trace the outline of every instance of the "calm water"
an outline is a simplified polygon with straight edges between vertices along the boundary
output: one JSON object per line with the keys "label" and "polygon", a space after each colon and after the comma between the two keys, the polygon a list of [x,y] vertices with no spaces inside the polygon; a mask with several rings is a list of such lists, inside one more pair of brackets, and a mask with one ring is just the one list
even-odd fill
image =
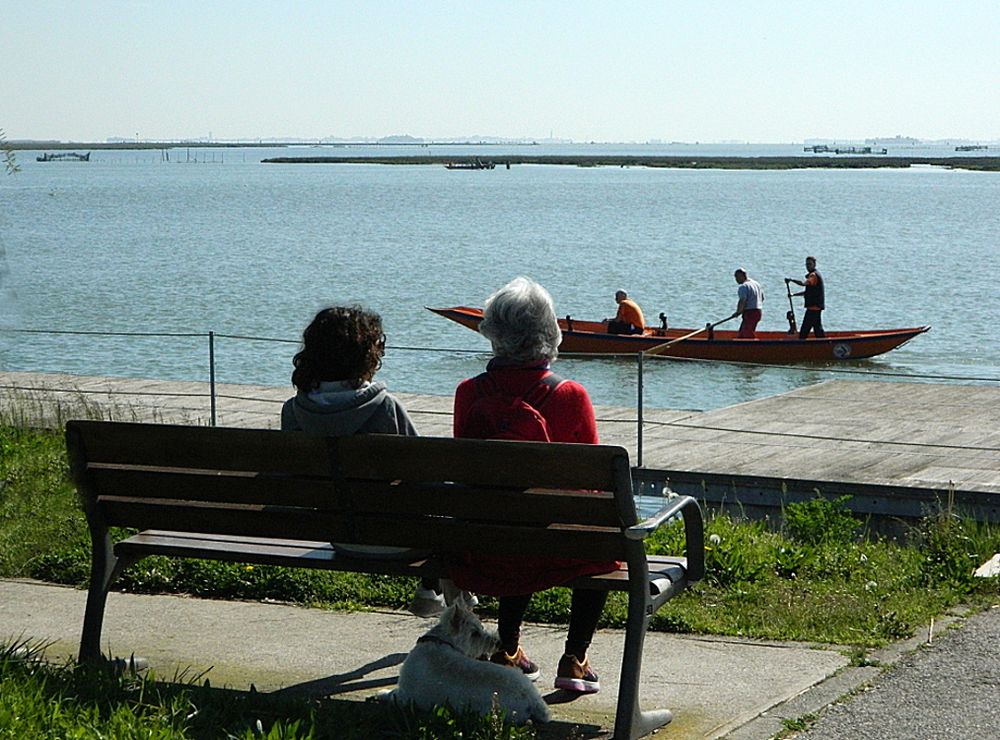
{"label": "calm water", "polygon": [[[992,272],[1000,252],[1000,174],[924,169],[851,171],[710,171],[524,166],[480,172],[447,171],[441,166],[261,165],[258,159],[300,150],[198,150],[161,160],[160,152],[94,152],[91,163],[35,163],[35,152],[18,152],[23,172],[0,179],[0,328],[225,334],[296,339],[314,311],[328,302],[358,301],[383,313],[391,348],[381,375],[395,390],[449,394],[460,379],[478,371],[487,357],[485,340],[424,310],[423,306],[479,305],[491,291],[517,274],[528,274],[550,288],[560,314],[596,319],[614,313],[613,291],[622,286],[643,305],[650,323],[664,310],[672,325],[697,327],[731,314],[737,300],[732,269],[742,264],[766,289],[763,329],[786,329],[784,275],[801,277],[804,256],[815,253],[827,283],[827,329],[884,328],[932,324],[932,331],[882,358],[847,366],[865,372],[1000,379],[1000,345],[994,335],[1000,300]],[[90,337],[0,332],[0,369],[207,380],[207,347],[205,338]],[[717,408],[836,377],[820,367],[805,370],[646,361],[645,403],[660,407]],[[216,344],[219,381],[287,385],[295,345],[222,338]],[[597,403],[632,404],[637,394],[633,359],[567,360],[559,360],[560,373],[584,381]]]}

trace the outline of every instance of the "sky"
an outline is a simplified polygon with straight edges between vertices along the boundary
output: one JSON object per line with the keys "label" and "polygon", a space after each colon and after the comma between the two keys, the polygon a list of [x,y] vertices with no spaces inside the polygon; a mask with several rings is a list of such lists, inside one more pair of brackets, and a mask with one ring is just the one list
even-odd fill
{"label": "sky", "polygon": [[605,142],[686,141],[800,142],[809,138],[856,139],[900,135],[926,139],[1000,140],[1000,2],[993,0],[842,1],[672,0],[629,2],[487,0],[394,2],[184,0],[124,2],[117,0],[3,0],[0,10],[0,126],[8,138],[101,141],[113,136],[149,140],[362,137],[409,135],[427,139],[484,136]]}

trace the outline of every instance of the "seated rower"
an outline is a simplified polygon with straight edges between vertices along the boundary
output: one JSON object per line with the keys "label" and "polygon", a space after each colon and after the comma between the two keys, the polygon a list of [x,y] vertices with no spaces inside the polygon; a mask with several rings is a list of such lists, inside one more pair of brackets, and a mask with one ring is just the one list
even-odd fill
{"label": "seated rower", "polygon": [[604,319],[607,326],[608,333],[617,334],[642,334],[645,326],[644,316],[642,310],[634,300],[628,298],[626,291],[618,290],[615,294],[615,300],[618,305],[617,315],[612,319]]}

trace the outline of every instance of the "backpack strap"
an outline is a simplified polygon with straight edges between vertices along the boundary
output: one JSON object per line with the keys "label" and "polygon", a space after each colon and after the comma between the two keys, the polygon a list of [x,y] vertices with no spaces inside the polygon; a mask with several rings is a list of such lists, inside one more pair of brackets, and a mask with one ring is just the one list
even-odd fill
{"label": "backpack strap", "polygon": [[538,382],[522,396],[522,400],[529,405],[538,411],[554,390],[566,380],[554,373],[550,373],[540,378]]}
{"label": "backpack strap", "polygon": [[[537,410],[545,401],[551,392],[565,381],[563,377],[551,372],[541,378],[519,398]],[[475,377],[476,398],[493,395],[499,395],[501,391],[495,377],[488,372],[484,372]]]}

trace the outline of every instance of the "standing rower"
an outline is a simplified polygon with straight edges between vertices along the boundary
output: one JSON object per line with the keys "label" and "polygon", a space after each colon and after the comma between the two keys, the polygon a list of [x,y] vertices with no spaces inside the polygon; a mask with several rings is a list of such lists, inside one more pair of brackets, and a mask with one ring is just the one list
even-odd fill
{"label": "standing rower", "polygon": [[799,339],[806,339],[811,329],[817,338],[824,338],[825,334],[822,324],[822,312],[825,308],[824,297],[824,283],[821,275],[816,269],[816,257],[808,256],[805,260],[807,274],[804,281],[792,278],[786,278],[786,282],[790,282],[804,287],[804,290],[793,294],[795,296],[804,295],[805,312],[799,334]]}
{"label": "standing rower", "polygon": [[743,267],[735,269],[734,278],[738,285],[738,304],[735,312],[730,318],[737,316],[743,316],[737,337],[740,338],[756,339],[755,330],[762,316],[761,308],[764,300],[763,290],[759,283],[748,276],[746,271]]}

